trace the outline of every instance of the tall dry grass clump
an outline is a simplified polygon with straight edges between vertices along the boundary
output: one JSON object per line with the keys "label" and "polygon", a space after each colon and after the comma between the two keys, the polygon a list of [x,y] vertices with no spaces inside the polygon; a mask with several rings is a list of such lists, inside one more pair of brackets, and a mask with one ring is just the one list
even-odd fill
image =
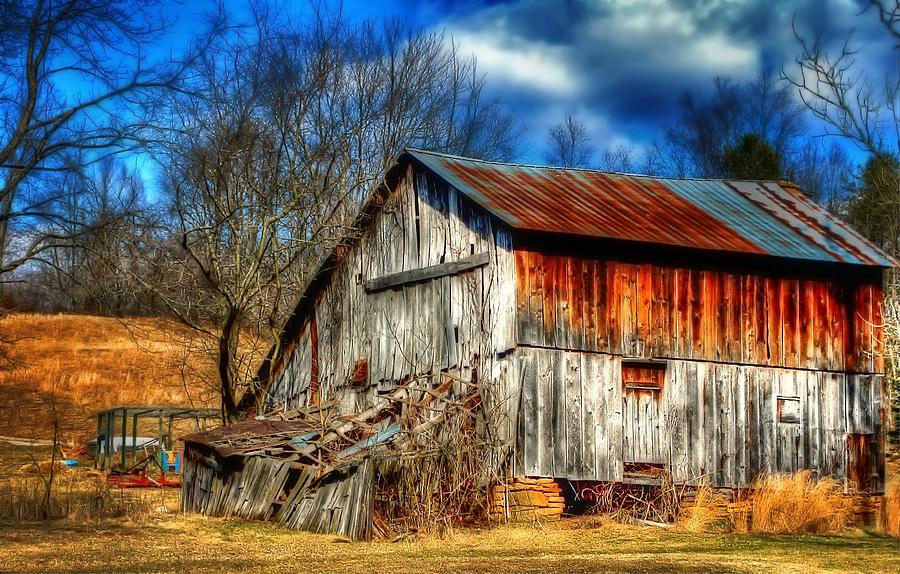
{"label": "tall dry grass clump", "polygon": [[693,501],[688,507],[684,508],[678,522],[679,527],[690,532],[707,532],[722,525],[724,517],[722,513],[722,507],[724,503],[721,496],[716,494],[705,481],[696,489]]}
{"label": "tall dry grass clump", "polygon": [[682,529],[691,532],[747,532],[749,528],[751,505],[746,489],[729,492],[727,496],[720,491],[713,490],[704,480],[695,491],[692,499],[683,499],[677,526]]}
{"label": "tall dry grass clump", "polygon": [[45,503],[45,476],[31,476],[17,477],[0,481],[0,520],[29,521],[66,519],[80,522],[114,518],[143,519],[165,503],[164,497],[169,493],[155,491],[143,492],[126,492],[122,489],[115,489],[99,480],[87,480],[75,475],[55,477],[51,499]]}
{"label": "tall dry grass clump", "polygon": [[752,517],[750,531],[760,533],[797,534],[806,533],[826,533],[839,531],[851,524],[853,517],[853,501],[843,493],[843,484],[827,476],[815,481],[810,470],[805,470],[791,475],[772,475],[758,478],[751,487]]}
{"label": "tall dry grass clump", "polygon": [[900,537],[900,476],[893,476],[886,486],[881,508],[877,511],[876,529],[882,533],[894,537]]}

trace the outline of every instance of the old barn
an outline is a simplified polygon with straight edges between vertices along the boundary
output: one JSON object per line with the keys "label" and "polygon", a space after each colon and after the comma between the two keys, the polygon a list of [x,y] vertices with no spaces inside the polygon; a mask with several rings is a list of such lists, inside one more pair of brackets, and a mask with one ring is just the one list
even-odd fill
{"label": "old barn", "polygon": [[496,431],[508,449],[501,469],[504,476],[621,482],[646,480],[656,470],[666,470],[677,485],[704,479],[717,488],[744,488],[759,474],[813,469],[844,481],[848,488],[878,492],[883,488],[883,439],[882,272],[894,262],[787,182],[683,180],[487,162],[411,149],[400,156],[383,186],[364,207],[353,234],[326,259],[286,325],[283,340],[262,371],[265,408],[286,411],[329,402],[345,413],[361,412],[404,383],[423,375],[440,373],[490,386],[493,404],[504,414]]}

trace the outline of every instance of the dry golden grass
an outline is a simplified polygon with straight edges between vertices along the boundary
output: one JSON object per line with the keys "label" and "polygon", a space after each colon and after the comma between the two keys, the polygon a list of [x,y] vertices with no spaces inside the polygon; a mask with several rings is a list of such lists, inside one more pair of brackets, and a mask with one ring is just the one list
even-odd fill
{"label": "dry golden grass", "polygon": [[176,323],[152,318],[121,319],[80,315],[11,314],[0,319],[0,330],[5,340],[11,341],[14,366],[4,365],[0,372],[0,434],[49,439],[52,435],[52,417],[55,410],[65,438],[81,441],[93,436],[95,429],[94,413],[109,407],[134,404],[215,406],[215,390],[208,382],[214,380],[212,365],[206,355],[198,353],[188,355],[184,349],[198,347],[191,333]]}
{"label": "dry golden grass", "polygon": [[[717,532],[787,534],[832,534],[845,532],[857,516],[853,498],[846,495],[840,482],[828,477],[814,481],[811,471],[807,470],[790,475],[773,475],[757,478],[749,489],[737,492],[733,501],[726,500],[723,496],[704,484],[698,487],[693,503],[684,508],[677,524],[679,529],[691,532]],[[885,524],[893,520],[894,530],[878,527],[882,533],[896,535],[896,521],[900,515],[900,477],[892,475],[884,506],[878,523]]]}
{"label": "dry golden grass", "polygon": [[[721,529],[728,516],[723,515],[724,501],[721,496],[715,493],[706,483],[702,483],[697,489],[693,503],[690,507],[684,510],[677,523],[678,527],[689,532],[708,532],[715,529]],[[725,528],[730,529],[730,524],[724,524]]]}
{"label": "dry golden grass", "polygon": [[317,572],[321,573],[380,572],[427,574],[467,572],[520,573],[668,572],[685,573],[714,572],[732,573],[765,572],[808,574],[815,572],[897,572],[900,565],[894,540],[868,535],[844,536],[789,536],[706,534],[604,523],[581,526],[573,521],[542,527],[501,527],[490,529],[461,529],[448,538],[426,537],[394,544],[382,541],[349,544],[333,536],[291,531],[271,524],[154,513],[142,521],[102,521],[85,525],[73,523],[0,525],[0,571],[242,572],[246,573]]}
{"label": "dry golden grass", "polygon": [[896,463],[888,463],[888,478],[886,482],[883,503],[876,516],[876,525],[879,532],[896,538],[900,536],[900,470]]}
{"label": "dry golden grass", "polygon": [[826,477],[814,480],[810,471],[806,470],[790,475],[773,475],[757,479],[752,486],[753,492],[751,496],[752,510],[751,532],[763,533],[792,534],[838,532],[844,529],[851,523],[854,513],[852,500],[843,494],[843,486],[836,480]]}

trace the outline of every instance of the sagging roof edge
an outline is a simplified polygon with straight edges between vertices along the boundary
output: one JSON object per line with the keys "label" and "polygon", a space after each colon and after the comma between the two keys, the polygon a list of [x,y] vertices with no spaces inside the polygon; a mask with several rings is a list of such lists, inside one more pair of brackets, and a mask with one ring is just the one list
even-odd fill
{"label": "sagging roof edge", "polygon": [[[456,181],[448,181],[444,174],[439,173],[415,155],[420,154],[474,161],[490,165],[520,165],[511,163],[472,159],[413,148],[405,148],[392,163],[383,180],[370,195],[350,226],[349,231],[327,255],[307,283],[292,312],[282,325],[281,331],[283,341],[287,341],[299,330],[315,303],[315,295],[320,291],[337,268],[340,250],[353,248],[359,240],[361,233],[378,212],[409,164],[413,164],[424,169],[430,174],[457,188],[469,199],[488,211],[474,198],[470,197]],[[272,366],[280,359],[283,343],[272,346],[258,369],[255,379],[257,386],[255,392],[244,394],[238,406],[239,411],[248,412],[255,409],[268,390]],[[805,195],[799,186],[788,180],[779,180],[778,184],[817,208],[822,209]],[[884,252],[857,231],[837,217],[832,217],[835,222],[877,251]],[[771,255],[760,255],[761,258],[784,264],[800,264],[805,266],[815,262],[802,259],[781,258]],[[852,267],[875,270],[887,268],[882,265],[867,265],[833,262],[822,262],[828,267]],[[520,230],[528,235],[558,235],[551,232]],[[885,253],[884,258],[896,267],[900,267],[900,262]],[[618,174],[642,178],[655,179],[651,176],[633,174]],[[544,166],[532,166],[563,170],[567,168]],[[704,250],[680,248],[685,251],[699,252]],[[671,244],[660,244],[660,247],[672,248]],[[701,179],[683,178],[687,180],[706,181]],[[580,171],[600,171],[596,170],[575,170]],[[708,253],[720,253],[715,250]]]}

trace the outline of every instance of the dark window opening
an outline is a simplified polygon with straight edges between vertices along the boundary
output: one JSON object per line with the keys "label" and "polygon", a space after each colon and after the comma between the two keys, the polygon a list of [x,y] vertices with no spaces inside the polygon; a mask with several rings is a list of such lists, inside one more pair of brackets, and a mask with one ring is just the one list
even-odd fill
{"label": "dark window opening", "polygon": [[628,390],[640,390],[659,391],[662,389],[665,377],[665,363],[635,362],[628,362],[623,363],[622,372],[624,388]]}
{"label": "dark window opening", "polygon": [[777,406],[778,410],[778,418],[779,422],[793,424],[800,424],[800,401],[799,397],[778,397],[778,402]]}

